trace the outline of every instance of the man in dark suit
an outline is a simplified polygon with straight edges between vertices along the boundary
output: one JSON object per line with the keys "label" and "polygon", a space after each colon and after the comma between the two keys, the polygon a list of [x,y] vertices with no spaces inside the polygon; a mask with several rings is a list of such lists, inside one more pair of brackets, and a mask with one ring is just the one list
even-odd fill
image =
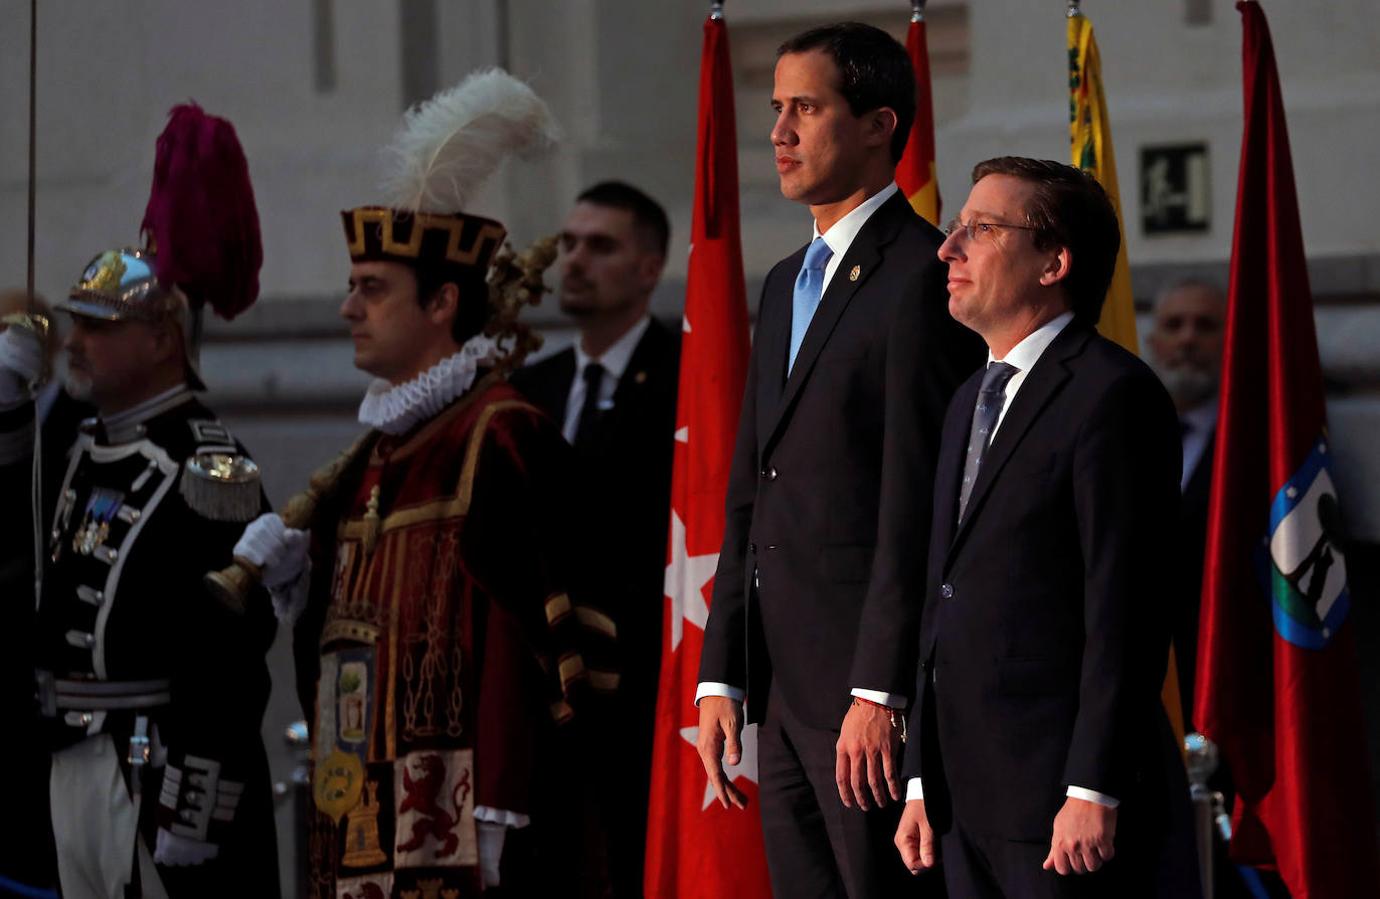
{"label": "man in dark suit", "polygon": [[949,311],[988,343],[990,363],[957,391],[946,415],[936,477],[928,583],[920,636],[920,672],[904,767],[909,799],[895,838],[905,864],[917,872],[935,863],[933,825],[950,894],[967,897],[1137,896],[1161,889],[1155,878],[1184,872],[1163,864],[1171,818],[1186,814],[1186,780],[1159,697],[1167,656],[1169,616],[1161,579],[1177,514],[1180,450],[1172,401],[1148,366],[1094,331],[1119,247],[1118,219],[1093,177],[1059,163],[1007,157],[978,164],[973,187],[938,256],[949,264]]}
{"label": "man in dark suit", "polygon": [[1146,359],[1170,393],[1179,417],[1183,454],[1181,515],[1178,533],[1180,572],[1171,596],[1177,604],[1173,626],[1173,640],[1186,730],[1193,730],[1193,707],[1198,623],[1212,461],[1217,420],[1218,398],[1227,298],[1217,285],[1197,280],[1185,280],[1172,283],[1156,296],[1152,328],[1146,336]]}
{"label": "man in dark suit", "polygon": [[641,896],[653,729],[660,657],[663,593],[678,376],[679,336],[649,316],[649,304],[666,259],[670,225],[660,204],[636,188],[620,182],[602,182],[583,192],[565,221],[560,240],[560,305],[580,328],[576,345],[513,374],[512,382],[558,423],[578,452],[581,527],[587,531],[595,558],[588,560],[607,608],[615,614],[621,658],[618,704],[610,726],[618,729],[607,744],[617,757],[608,759],[618,789],[607,791],[605,807],[611,880],[615,897]]}
{"label": "man in dark suit", "polygon": [[939,232],[915,214],[892,180],[914,115],[914,76],[903,47],[879,29],[852,23],[815,29],[790,40],[779,50],[772,103],[778,114],[771,136],[783,195],[810,207],[816,235],[810,244],[773,267],[764,284],[728,489],[726,524],[700,666],[698,749],[721,804],[746,804],[722,767],[740,763],[743,720],[759,724],[757,756],[765,844],[773,890],[779,896],[880,896],[911,888],[889,845],[901,796],[897,764],[903,714],[912,690],[930,497],[941,413],[958,382],[980,362],[980,346],[946,315]]}

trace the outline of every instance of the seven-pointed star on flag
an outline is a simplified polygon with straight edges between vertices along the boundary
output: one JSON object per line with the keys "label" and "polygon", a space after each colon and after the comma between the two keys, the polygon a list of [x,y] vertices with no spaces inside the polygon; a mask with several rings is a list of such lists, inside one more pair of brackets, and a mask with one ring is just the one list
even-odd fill
{"label": "seven-pointed star on flag", "polygon": [[[741,761],[735,765],[724,764],[725,776],[731,782],[741,777],[758,784],[757,755],[757,725],[753,724],[743,728],[740,738],[741,746]],[[699,727],[687,727],[680,730],[681,738],[696,748]],[[716,798],[712,783],[708,782],[706,773],[707,783],[702,805],[702,811],[709,808]]]}
{"label": "seven-pointed star on flag", "polygon": [[678,648],[683,636],[684,622],[688,621],[702,630],[707,623],[708,607],[703,595],[703,588],[714,576],[719,556],[718,552],[690,557],[686,544],[687,534],[685,525],[677,512],[673,509],[671,527],[671,559],[666,570],[664,592],[672,601],[671,630],[671,647],[673,651]]}

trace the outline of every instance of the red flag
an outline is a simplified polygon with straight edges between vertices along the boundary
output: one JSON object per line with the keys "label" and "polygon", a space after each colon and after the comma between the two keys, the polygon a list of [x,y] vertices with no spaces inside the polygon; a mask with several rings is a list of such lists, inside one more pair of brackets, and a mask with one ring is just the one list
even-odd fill
{"label": "red flag", "polygon": [[[714,573],[724,530],[724,499],[745,380],[749,340],[738,209],[737,144],[728,36],[722,19],[713,15],[705,23],[699,94],[699,130],[690,256],[683,328],[666,590],[667,608],[655,733],[644,887],[647,896],[704,897],[770,897],[759,817],[754,808],[725,810],[715,801],[696,749],[698,715],[693,704]],[[756,801],[755,729],[744,731],[742,764],[727,769],[737,786]]]}
{"label": "red flag", "polygon": [[1196,698],[1202,730],[1218,744],[1238,791],[1231,854],[1238,862],[1277,869],[1294,898],[1380,895],[1375,827],[1344,559],[1334,541],[1336,515],[1321,374],[1284,110],[1268,26],[1258,3],[1242,1],[1245,121],[1239,176],[1219,425],[1213,469]]}
{"label": "red flag", "polygon": [[896,170],[896,182],[917,213],[938,227],[941,206],[936,173],[936,158],[930,70],[928,57],[925,22],[922,13],[917,11],[912,16],[907,38],[907,50],[914,70],[916,82],[916,113],[904,152]]}

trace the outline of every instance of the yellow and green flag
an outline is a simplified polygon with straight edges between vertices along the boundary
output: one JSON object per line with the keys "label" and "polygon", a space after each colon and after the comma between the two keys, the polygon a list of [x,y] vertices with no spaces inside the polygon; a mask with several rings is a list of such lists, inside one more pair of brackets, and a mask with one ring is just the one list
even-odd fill
{"label": "yellow and green flag", "polygon": [[[1073,165],[1095,176],[1110,198],[1119,222],[1123,223],[1114,154],[1102,80],[1100,56],[1094,36],[1092,23],[1079,11],[1067,18],[1068,51],[1070,78],[1070,128]],[[1131,352],[1139,354],[1133,296],[1130,282],[1126,248],[1125,227],[1122,223],[1122,239],[1113,276],[1098,324],[1099,331]],[[1176,736],[1182,745],[1184,725],[1174,652],[1172,647],[1162,692],[1162,701]]]}
{"label": "yellow and green flag", "polygon": [[[1107,113],[1099,53],[1090,20],[1079,12],[1067,18],[1068,53],[1070,78],[1070,128],[1073,165],[1092,174],[1105,189],[1121,223],[1122,217],[1110,124]],[[1138,355],[1138,345],[1133,297],[1129,275],[1125,238],[1126,230],[1123,223],[1121,244],[1113,277],[1098,325],[1100,333]]]}

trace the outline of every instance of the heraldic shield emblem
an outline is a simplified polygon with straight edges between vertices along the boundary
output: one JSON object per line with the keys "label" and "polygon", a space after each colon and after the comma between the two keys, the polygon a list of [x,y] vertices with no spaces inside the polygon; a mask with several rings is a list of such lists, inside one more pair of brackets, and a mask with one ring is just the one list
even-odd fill
{"label": "heraldic shield emblem", "polygon": [[1269,574],[1275,628],[1282,639],[1299,648],[1317,650],[1325,647],[1344,621],[1349,605],[1344,557],[1333,542],[1328,528],[1337,518],[1336,491],[1329,472],[1329,451],[1324,439],[1319,438],[1309,456],[1273,498],[1270,511]]}

